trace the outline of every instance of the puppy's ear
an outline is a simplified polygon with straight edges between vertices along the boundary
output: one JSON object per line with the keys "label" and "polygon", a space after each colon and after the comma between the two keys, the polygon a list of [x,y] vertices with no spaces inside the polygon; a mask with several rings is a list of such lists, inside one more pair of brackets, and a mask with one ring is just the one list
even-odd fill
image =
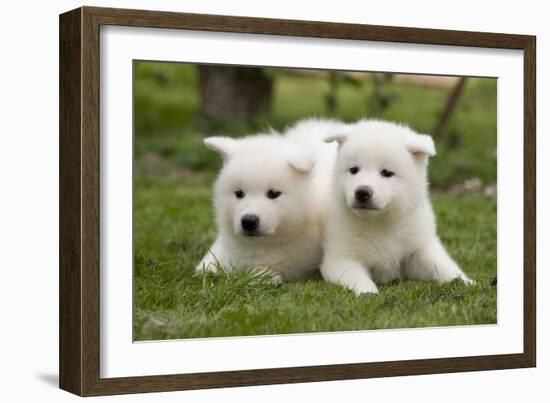
{"label": "puppy's ear", "polygon": [[221,155],[224,160],[228,160],[235,149],[237,144],[237,140],[229,137],[221,136],[215,137],[209,137],[204,139],[203,141],[206,147],[212,150],[217,152]]}
{"label": "puppy's ear", "polygon": [[323,139],[326,143],[330,143],[336,141],[339,146],[344,143],[347,139],[351,130],[351,125],[346,124],[342,123],[343,124],[338,124],[331,127],[328,132]]}
{"label": "puppy's ear", "polygon": [[300,173],[307,173],[311,171],[316,162],[315,156],[309,151],[300,149],[296,147],[289,147],[287,154],[287,160],[290,166],[294,169]]}
{"label": "puppy's ear", "polygon": [[346,140],[348,136],[348,133],[344,131],[340,131],[338,132],[330,133],[323,138],[324,142],[329,143],[336,141],[339,145],[343,144]]}
{"label": "puppy's ear", "polygon": [[414,157],[420,158],[432,156],[436,155],[435,145],[431,136],[422,134],[415,134],[411,136],[406,145],[407,150],[412,153]]}

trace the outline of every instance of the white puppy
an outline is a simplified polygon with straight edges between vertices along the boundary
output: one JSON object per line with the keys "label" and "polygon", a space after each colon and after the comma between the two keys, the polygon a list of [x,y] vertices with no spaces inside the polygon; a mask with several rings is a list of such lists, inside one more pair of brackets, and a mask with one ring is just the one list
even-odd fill
{"label": "white puppy", "polygon": [[336,141],[339,145],[334,171],[332,195],[326,219],[326,233],[324,243],[324,256],[321,268],[322,275],[328,281],[342,285],[358,293],[378,293],[375,282],[386,283],[396,279],[435,280],[441,283],[458,278],[468,283],[472,282],[448,255],[436,233],[435,217],[429,200],[427,174],[428,157],[435,155],[434,143],[430,136],[418,134],[407,127],[388,122],[363,120],[331,134],[324,139],[328,142]]}
{"label": "white puppy", "polygon": [[224,160],[224,165],[214,185],[214,203],[218,233],[217,238],[209,251],[198,265],[197,270],[215,270],[221,265],[225,270],[238,269],[263,268],[273,271],[283,281],[295,280],[310,275],[319,269],[322,256],[323,217],[325,213],[325,198],[330,187],[331,157],[336,148],[323,142],[324,136],[342,124],[337,122],[308,120],[299,123],[288,130],[285,136],[277,134],[265,134],[236,139],[225,137],[211,137],[203,140],[207,147],[220,153]]}

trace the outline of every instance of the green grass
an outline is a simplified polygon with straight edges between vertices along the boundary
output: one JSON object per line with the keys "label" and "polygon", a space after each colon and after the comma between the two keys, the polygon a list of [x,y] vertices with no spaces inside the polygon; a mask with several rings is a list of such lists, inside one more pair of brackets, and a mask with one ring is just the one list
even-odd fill
{"label": "green grass", "polygon": [[[205,135],[224,134],[238,137],[270,127],[281,129],[304,116],[329,116],[349,121],[371,116],[372,87],[368,78],[359,79],[360,85],[342,84],[337,93],[339,110],[330,112],[324,100],[330,87],[325,76],[271,72],[275,79],[273,106],[269,114],[248,122],[208,122],[201,119],[196,72],[193,66],[183,64],[139,62],[135,64],[135,100],[134,264],[135,340],[252,335],[496,323],[496,202],[477,193],[449,196],[439,190],[433,198],[441,236],[450,253],[478,284],[472,288],[456,282],[440,286],[431,282],[397,282],[381,287],[379,295],[357,296],[347,290],[324,282],[319,278],[276,286],[263,277],[247,273],[196,276],[193,269],[212,243],[215,236],[210,186],[222,164],[219,156],[203,147],[202,140]],[[436,190],[446,189],[469,178],[478,177],[486,184],[496,183],[496,79],[470,79],[444,136],[436,141],[438,155],[430,161],[430,182]],[[392,81],[383,90],[395,98],[380,118],[406,123],[421,133],[430,133],[443,109],[450,89]]]}
{"label": "green grass", "polygon": [[135,339],[140,340],[292,333],[496,323],[496,288],[493,282],[496,277],[496,202],[475,193],[454,197],[440,195],[433,198],[441,236],[450,253],[478,284],[472,288],[456,282],[440,286],[432,282],[398,282],[380,287],[380,295],[356,296],[347,290],[324,282],[319,278],[276,286],[249,273],[195,276],[194,268],[215,237],[209,177],[190,177],[176,179],[140,178],[135,183]]}

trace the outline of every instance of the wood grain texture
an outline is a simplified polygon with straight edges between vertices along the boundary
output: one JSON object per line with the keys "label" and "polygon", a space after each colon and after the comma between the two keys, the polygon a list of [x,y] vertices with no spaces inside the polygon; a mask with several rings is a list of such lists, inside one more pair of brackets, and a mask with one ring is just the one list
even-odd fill
{"label": "wood grain texture", "polygon": [[[535,40],[533,36],[318,22],[147,11],[85,7],[60,15],[60,388],[84,396],[253,385],[320,381],[530,367],[536,364],[535,280],[536,228],[535,112],[536,108],[535,81]],[[399,361],[390,362],[316,366],[238,371],[120,378],[100,378],[100,319],[99,216],[100,200],[99,71],[100,25],[112,25],[327,38],[494,48],[520,49],[524,51],[524,270],[524,352],[519,354]]]}
{"label": "wood grain texture", "polygon": [[400,376],[487,370],[519,368],[532,366],[526,362],[523,354],[466,357],[369,363],[298,367],[239,371],[217,372],[176,375],[170,375],[101,379],[88,395],[104,395],[126,393],[137,393],[229,387],[273,384],[310,382]]}
{"label": "wood grain texture", "polygon": [[100,85],[99,50],[100,43],[99,36],[99,24],[94,21],[86,7],[82,11],[82,104],[82,157],[81,161],[82,169],[82,249],[82,336],[83,352],[82,388],[85,394],[94,388],[100,373],[99,353],[100,327],[100,236],[100,147],[99,116],[100,107],[99,92]]}
{"label": "wood grain texture", "polygon": [[526,42],[524,50],[524,356],[531,366],[536,366],[536,41],[535,37],[530,37]]}
{"label": "wood grain texture", "polygon": [[327,22],[228,16],[141,10],[85,7],[97,20],[106,25],[121,25],[139,27],[166,28],[241,33],[295,36],[307,37],[341,39],[412,43],[498,48],[523,49],[528,36],[507,34],[402,27],[337,23]]}
{"label": "wood grain texture", "polygon": [[60,185],[59,226],[60,226],[59,253],[60,270],[59,277],[59,331],[60,335],[59,346],[59,379],[61,388],[77,394],[82,394],[81,384],[82,370],[82,322],[81,289],[82,279],[81,262],[81,177],[80,173],[81,145],[81,95],[80,91],[81,77],[81,10],[78,9],[60,16],[60,47],[59,51],[60,71],[59,81],[60,103],[59,175]]}

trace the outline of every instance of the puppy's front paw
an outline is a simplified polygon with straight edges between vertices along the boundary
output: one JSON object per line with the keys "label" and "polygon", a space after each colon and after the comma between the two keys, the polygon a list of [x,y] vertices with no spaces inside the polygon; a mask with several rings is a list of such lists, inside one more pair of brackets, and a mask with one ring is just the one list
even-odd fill
{"label": "puppy's front paw", "polygon": [[378,294],[378,289],[376,285],[370,277],[366,274],[364,270],[350,270],[343,275],[340,279],[340,284],[353,291],[356,295],[367,294]]}
{"label": "puppy's front paw", "polygon": [[370,283],[369,281],[360,281],[349,288],[353,291],[358,295],[365,294],[378,294],[378,288],[371,279]]}
{"label": "puppy's front paw", "polygon": [[469,286],[473,286],[477,285],[475,281],[471,279],[465,274],[457,267],[452,269],[454,270],[452,271],[448,271],[449,274],[445,276],[440,276],[439,281],[440,283],[444,283],[452,281],[460,281]]}
{"label": "puppy's front paw", "polygon": [[272,285],[277,286],[283,283],[283,278],[281,274],[267,267],[258,266],[253,268],[248,271],[253,277],[253,282],[261,283],[267,281]]}
{"label": "puppy's front paw", "polygon": [[461,276],[458,278],[466,284],[466,285],[471,286],[475,286],[477,284],[476,281],[473,280],[464,275],[462,276]]}
{"label": "puppy's front paw", "polygon": [[371,278],[367,270],[358,262],[347,259],[339,259],[334,258],[330,259],[325,259],[321,267],[321,272],[325,280],[343,286],[348,289],[353,291],[358,295],[370,293],[373,294],[378,294],[378,288]]}
{"label": "puppy's front paw", "polygon": [[217,262],[204,258],[195,268],[196,273],[200,274],[209,273],[218,273],[219,264]]}

